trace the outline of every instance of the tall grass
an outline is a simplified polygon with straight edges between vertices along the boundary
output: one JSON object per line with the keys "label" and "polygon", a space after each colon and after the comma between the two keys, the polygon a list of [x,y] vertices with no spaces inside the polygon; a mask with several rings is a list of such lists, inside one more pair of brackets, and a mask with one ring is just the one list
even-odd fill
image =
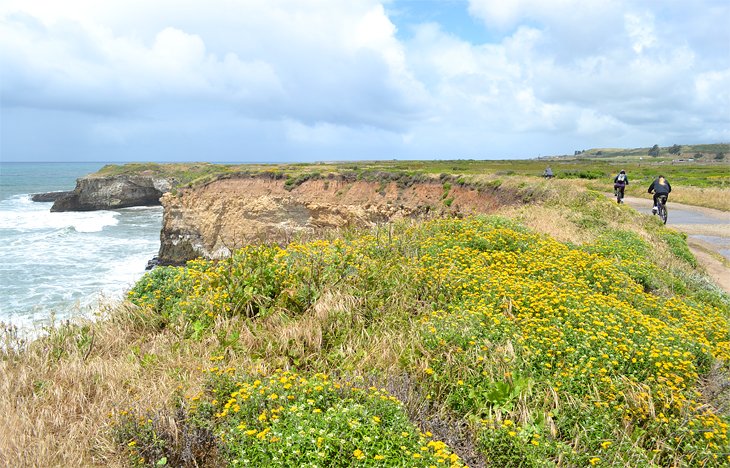
{"label": "tall grass", "polygon": [[166,406],[180,386],[193,390],[201,387],[200,369],[210,352],[209,341],[183,342],[171,331],[162,331],[150,326],[134,307],[124,306],[107,312],[97,321],[78,324],[65,324],[51,331],[49,335],[24,346],[4,349],[0,361],[0,461],[3,466],[62,466],[125,465],[128,461],[122,457],[111,435],[115,416],[130,408],[156,408]]}

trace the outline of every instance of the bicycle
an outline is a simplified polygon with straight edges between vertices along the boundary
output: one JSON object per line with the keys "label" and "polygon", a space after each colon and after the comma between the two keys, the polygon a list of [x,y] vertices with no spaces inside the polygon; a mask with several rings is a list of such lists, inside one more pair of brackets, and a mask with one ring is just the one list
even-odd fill
{"label": "bicycle", "polygon": [[657,214],[664,224],[667,224],[668,214],[666,206],[667,198],[666,194],[661,196],[657,197]]}
{"label": "bicycle", "polygon": [[615,193],[616,199],[619,204],[623,202],[625,187],[626,186],[615,186]]}

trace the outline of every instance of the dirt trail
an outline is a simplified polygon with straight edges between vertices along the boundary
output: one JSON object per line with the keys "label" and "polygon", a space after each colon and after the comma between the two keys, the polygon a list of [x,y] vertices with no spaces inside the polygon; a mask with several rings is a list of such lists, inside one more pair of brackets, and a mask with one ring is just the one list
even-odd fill
{"label": "dirt trail", "polygon": [[[710,277],[723,289],[730,295],[730,213],[702,207],[673,203],[670,198],[668,205],[669,216],[667,225],[672,228],[686,233],[688,237],[688,244],[692,252]],[[625,197],[624,202],[641,213],[651,215],[652,200],[634,197]]]}

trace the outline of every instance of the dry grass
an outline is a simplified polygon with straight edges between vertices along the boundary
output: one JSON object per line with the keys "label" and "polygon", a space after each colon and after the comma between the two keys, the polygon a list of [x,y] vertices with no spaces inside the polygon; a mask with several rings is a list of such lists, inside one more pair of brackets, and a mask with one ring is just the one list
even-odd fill
{"label": "dry grass", "polygon": [[[287,319],[283,316],[268,317],[262,325],[266,332],[259,336],[260,346],[266,346],[270,353],[267,359],[275,360],[285,356],[297,362],[282,362],[279,367],[287,367],[292,364],[306,368],[338,368],[343,371],[354,374],[359,370],[378,369],[388,374],[396,374],[400,372],[399,363],[401,356],[415,345],[415,336],[405,336],[403,327],[378,326],[373,328],[379,333],[368,332],[367,319],[361,298],[335,291],[327,291],[315,302],[310,311],[294,319]],[[342,362],[336,363],[321,362],[322,357],[338,355]],[[396,305],[388,308],[390,310],[407,310]],[[413,328],[408,323],[406,329]],[[381,317],[382,321],[388,317]]]}
{"label": "dry grass", "polygon": [[730,188],[703,188],[687,186],[673,190],[672,195],[673,201],[680,203],[717,209],[723,211],[730,211]]}
{"label": "dry grass", "polygon": [[[703,188],[691,186],[678,186],[674,183],[670,198],[671,202],[703,207],[715,209],[727,212],[730,211],[730,188],[717,188],[713,187]],[[626,194],[633,196],[650,199],[652,196],[646,192],[646,187],[630,187],[632,188],[627,189]]]}
{"label": "dry grass", "polygon": [[[0,466],[123,466],[127,461],[120,453],[118,442],[114,440],[115,423],[125,410],[138,415],[148,415],[175,433],[176,422],[170,417],[180,396],[191,396],[203,390],[206,376],[201,370],[211,366],[210,357],[224,353],[226,364],[242,369],[269,371],[294,365],[305,368],[322,367],[323,347],[338,347],[336,354],[349,362],[355,376],[358,369],[377,368],[395,368],[402,351],[412,345],[398,328],[385,336],[371,336],[366,334],[358,298],[337,293],[326,293],[302,316],[292,319],[280,313],[268,316],[251,329],[251,323],[239,318],[219,318],[212,333],[200,341],[180,338],[185,324],[172,325],[160,331],[135,307],[125,305],[109,311],[101,320],[60,326],[49,336],[36,340],[20,352],[7,351],[0,361]],[[336,344],[323,342],[323,336],[348,335],[348,340]],[[221,346],[221,340],[226,340],[234,332],[239,334],[233,345]],[[360,328],[362,333],[351,333],[350,328]]]}
{"label": "dry grass", "polygon": [[499,211],[500,214],[509,218],[517,220],[533,231],[550,236],[561,242],[568,242],[579,245],[593,241],[595,238],[595,233],[582,229],[574,223],[570,214],[563,211],[558,211],[553,207],[548,207],[540,205],[533,206],[522,206],[506,208]]}
{"label": "dry grass", "polygon": [[210,347],[205,343],[187,343],[183,346],[175,346],[179,341],[172,331],[156,333],[141,326],[134,311],[127,307],[122,307],[108,314],[106,320],[80,325],[63,325],[49,337],[37,340],[21,353],[7,352],[0,361],[0,463],[4,466],[55,466],[124,465],[111,436],[114,416],[131,407],[155,409],[167,407],[179,386],[192,390],[201,386],[199,367],[205,363]]}

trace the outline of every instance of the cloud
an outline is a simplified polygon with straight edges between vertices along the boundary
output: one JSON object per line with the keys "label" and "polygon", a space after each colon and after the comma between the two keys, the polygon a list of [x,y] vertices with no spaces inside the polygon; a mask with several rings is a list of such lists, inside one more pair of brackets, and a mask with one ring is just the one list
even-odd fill
{"label": "cloud", "polygon": [[469,11],[490,25],[503,28],[510,28],[526,19],[555,19],[578,14],[584,14],[591,11],[591,7],[603,2],[594,2],[583,0],[470,0],[469,5]]}
{"label": "cloud", "polygon": [[642,15],[627,13],[625,16],[625,27],[627,34],[632,42],[632,48],[635,53],[641,54],[643,50],[656,44],[657,40],[654,31],[654,19],[652,15],[646,14]]}
{"label": "cloud", "polygon": [[[605,2],[562,0],[551,1],[523,0],[499,1],[471,0],[470,11],[491,27],[527,29],[519,24],[527,21],[532,24],[529,46],[523,46],[516,34],[502,42],[506,50],[512,50],[511,59],[522,65],[523,75],[531,77],[525,83],[534,90],[533,98],[521,100],[525,109],[538,102],[559,107],[560,111],[543,113],[546,118],[570,114],[576,132],[584,133],[594,129],[596,136],[603,131],[640,126],[645,132],[657,134],[669,128],[696,129],[698,138],[702,130],[687,123],[687,115],[697,115],[698,120],[717,114],[722,107],[724,93],[714,86],[714,78],[703,79],[699,69],[714,70],[708,76],[723,76],[730,68],[730,56],[719,57],[711,63],[706,61],[707,52],[696,31],[691,41],[681,30],[685,18],[704,17],[707,21],[704,28],[709,36],[716,35],[723,22],[730,18],[730,9],[718,7],[722,2],[709,2],[689,8],[678,2],[667,2],[662,10],[650,11],[646,3],[616,0]],[[703,98],[700,91],[706,84],[716,92],[719,100],[713,110]],[[701,112],[697,106],[702,101],[707,105]],[[716,54],[711,46],[710,55]]]}
{"label": "cloud", "polygon": [[223,57],[208,53],[201,37],[169,27],[160,31],[149,46],[133,38],[115,36],[107,29],[85,27],[78,23],[62,21],[47,27],[30,17],[17,16],[6,18],[0,33],[4,43],[11,44],[0,57],[0,62],[10,79],[2,82],[3,105],[106,114],[128,113],[165,100],[208,100],[234,106],[250,105],[281,94],[281,84],[270,64],[257,60],[243,61],[235,54],[227,54]]}
{"label": "cloud", "polygon": [[419,85],[404,67],[403,51],[394,36],[395,29],[378,3],[364,2],[352,11],[338,11],[343,15],[334,21],[323,22],[318,10],[286,9],[255,2],[239,13],[245,25],[258,16],[268,20],[267,31],[232,31],[229,47],[209,46],[207,40],[217,43],[216,18],[226,23],[224,16],[237,13],[221,11],[218,17],[204,19],[198,26],[189,16],[179,22],[190,28],[149,24],[148,29],[161,28],[145,41],[146,32],[137,35],[120,26],[112,27],[94,22],[81,8],[72,8],[59,18],[53,18],[33,8],[22,14],[14,13],[5,16],[0,34],[5,43],[13,45],[0,58],[0,64],[13,79],[4,81],[1,89],[5,105],[39,107],[97,113],[142,112],[165,101],[188,101],[193,107],[201,104],[228,107],[253,118],[293,119],[311,123],[324,122],[395,128],[420,111]]}
{"label": "cloud", "polygon": [[[636,146],[672,143],[680,136],[687,142],[730,140],[730,34],[724,24],[730,19],[730,7],[722,0],[700,0],[691,4],[677,0],[657,4],[633,0],[469,0],[468,11],[488,33],[489,42],[478,43],[436,22],[402,25],[387,12],[398,10],[399,0],[388,0],[388,10],[378,0],[319,0],[183,1],[7,0],[0,5],[0,102],[3,157],[30,154],[23,148],[34,148],[38,156],[51,148],[29,141],[39,133],[76,154],[132,154],[138,158],[247,159],[442,157],[506,157],[565,152],[595,146]],[[429,8],[427,1],[408,8]],[[407,27],[409,35],[399,35],[400,26]]]}

